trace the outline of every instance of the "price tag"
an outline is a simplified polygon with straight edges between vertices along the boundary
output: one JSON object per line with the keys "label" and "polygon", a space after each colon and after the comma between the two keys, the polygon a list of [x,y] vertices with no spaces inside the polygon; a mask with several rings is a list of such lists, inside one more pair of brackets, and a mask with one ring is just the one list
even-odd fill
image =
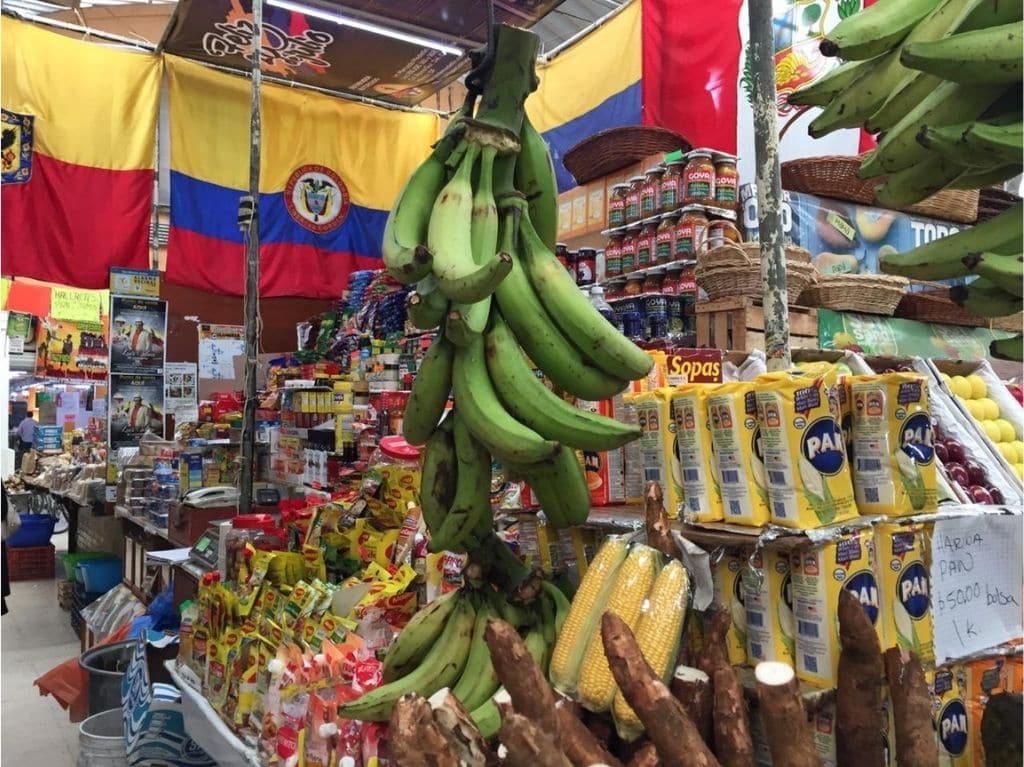
{"label": "price tag", "polygon": [[931,579],[935,653],[937,666],[1024,635],[1024,615],[1022,611],[1022,588],[1024,577],[1021,554],[1022,540],[1022,517],[1018,514],[982,514],[936,520],[932,537]]}

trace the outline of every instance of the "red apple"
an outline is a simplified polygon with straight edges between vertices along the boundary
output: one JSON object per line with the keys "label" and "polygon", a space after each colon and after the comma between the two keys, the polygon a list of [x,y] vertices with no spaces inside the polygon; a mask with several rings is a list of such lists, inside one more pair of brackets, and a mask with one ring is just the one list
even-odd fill
{"label": "red apple", "polygon": [[935,455],[942,464],[946,464],[949,459],[948,451],[945,444],[940,442],[934,444]]}
{"label": "red apple", "polygon": [[1012,395],[1019,403],[1024,404],[1024,389],[1020,385],[1014,384],[1010,384],[1006,387]]}
{"label": "red apple", "polygon": [[975,503],[984,504],[993,504],[993,498],[985,487],[978,485],[971,485],[968,490],[969,494]]}
{"label": "red apple", "polygon": [[962,445],[953,439],[947,439],[944,444],[950,461],[962,464],[966,461],[966,454]]}
{"label": "red apple", "polygon": [[969,486],[969,479],[967,471],[962,464],[954,462],[950,462],[945,464],[946,473],[949,479],[965,487]]}
{"label": "red apple", "polygon": [[964,468],[966,469],[970,483],[973,485],[985,486],[986,482],[986,473],[984,468],[974,460],[968,460],[963,462]]}

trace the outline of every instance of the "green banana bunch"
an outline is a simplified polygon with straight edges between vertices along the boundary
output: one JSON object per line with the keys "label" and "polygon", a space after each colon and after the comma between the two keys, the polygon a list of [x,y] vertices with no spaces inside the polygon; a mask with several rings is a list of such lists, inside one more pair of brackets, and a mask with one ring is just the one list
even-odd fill
{"label": "green banana bunch", "polygon": [[901,42],[938,4],[938,0],[879,0],[875,4],[843,20],[826,35],[819,48],[825,56],[839,56],[848,61],[869,59],[888,51]]}
{"label": "green banana bunch", "polygon": [[1024,228],[1021,218],[1024,213],[1024,204],[1019,203],[997,216],[969,229],[962,230],[956,234],[932,241],[915,249],[898,254],[879,256],[880,267],[882,272],[923,280],[934,280],[968,276],[970,272],[962,259],[969,254],[980,252],[1017,253],[1024,249]]}
{"label": "green banana bunch", "polygon": [[1024,68],[1024,58],[1021,53],[1021,43],[1024,38],[1024,21],[1018,20],[1012,23],[956,34],[938,41],[912,44],[905,47],[901,54],[901,61],[905,66],[960,83],[1015,83],[1021,81]]}
{"label": "green banana bunch", "polygon": [[542,588],[544,592],[544,596],[552,605],[554,609],[554,629],[556,636],[561,633],[563,627],[571,607],[571,602],[562,590],[555,584],[546,580],[542,582]]}
{"label": "green banana bunch", "polygon": [[472,711],[487,702],[497,691],[500,685],[484,635],[489,619],[500,617],[490,597],[484,596],[477,610],[471,643],[465,667],[457,684],[450,690],[468,711]]}
{"label": "green banana bunch", "polygon": [[590,511],[590,496],[583,468],[574,451],[562,446],[553,457],[547,460],[530,464],[509,463],[510,468],[527,480],[550,524],[558,530],[585,523]]}
{"label": "green banana bunch", "polygon": [[429,330],[439,326],[450,308],[448,300],[440,291],[437,280],[432,274],[428,274],[416,283],[416,290],[408,295],[406,302],[407,315],[414,326],[422,330]]}
{"label": "green banana bunch", "polygon": [[451,389],[452,371],[455,349],[444,334],[438,333],[422,361],[417,375],[414,380],[405,410],[403,424],[403,435],[410,444],[418,445],[426,443],[443,416]]}
{"label": "green banana bunch", "polygon": [[1024,300],[1019,296],[1012,294],[993,282],[984,278],[979,278],[966,285],[953,286],[950,290],[950,297],[954,302],[980,317],[995,318],[1008,316],[1024,310]]}
{"label": "green banana bunch", "polygon": [[529,216],[542,241],[550,250],[554,250],[556,243],[558,220],[558,192],[554,169],[547,145],[544,140],[527,118],[525,118],[520,136],[521,150],[515,169],[515,183],[517,190],[527,198]]}
{"label": "green banana bunch", "polygon": [[[502,686],[482,705],[470,711],[470,716],[485,739],[492,739],[497,733],[501,724],[501,717],[497,702],[510,703],[510,698]],[[552,648],[546,641],[542,629],[537,628],[528,632],[523,640],[529,654],[546,675],[548,662]]]}
{"label": "green banana bunch", "polygon": [[994,253],[972,253],[962,258],[965,266],[980,277],[997,286],[1009,294],[1021,298],[1024,294],[1024,256],[1019,254],[1013,255],[1007,255]]}
{"label": "green banana bunch", "polygon": [[478,544],[477,535],[482,537],[491,530],[493,521],[490,500],[491,463],[489,451],[471,434],[463,415],[465,408],[464,402],[454,413],[454,443],[457,465],[454,496],[451,505],[439,527],[431,532],[432,536],[429,546],[431,551],[464,551],[469,544]]}
{"label": "green banana bunch", "polygon": [[998,124],[986,120],[937,128],[924,125],[916,138],[921,145],[932,151],[943,155],[973,169],[991,169],[1009,164],[1020,163],[1024,141],[1024,123],[1019,122]]}
{"label": "green banana bunch", "polygon": [[443,630],[415,668],[404,675],[339,707],[338,714],[340,718],[382,722],[387,721],[394,705],[404,694],[415,693],[427,699],[439,690],[455,683],[465,667],[471,643],[476,610],[468,598],[455,598],[455,607],[445,624]]}
{"label": "green banana bunch", "polygon": [[457,474],[457,459],[453,431],[454,418],[449,416],[438,426],[427,441],[423,451],[420,493],[420,505],[425,525],[430,532],[434,533],[439,530],[454,500]]}
{"label": "green banana bunch", "polygon": [[852,61],[844,63],[821,77],[789,94],[787,98],[788,103],[795,106],[815,106],[824,107],[841,92],[852,84],[863,74],[878,63],[875,59],[865,61]]}
{"label": "green banana bunch", "polygon": [[384,682],[391,682],[406,675],[420,665],[444,631],[450,618],[462,598],[462,593],[457,590],[440,596],[414,615],[389,647],[382,664],[382,671]]}

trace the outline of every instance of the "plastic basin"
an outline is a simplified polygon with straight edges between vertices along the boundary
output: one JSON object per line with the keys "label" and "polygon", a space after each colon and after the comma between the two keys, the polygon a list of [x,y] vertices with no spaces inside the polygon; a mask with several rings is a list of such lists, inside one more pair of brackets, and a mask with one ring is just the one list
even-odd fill
{"label": "plastic basin", "polygon": [[76,580],[84,586],[86,592],[97,594],[105,593],[119,584],[122,580],[122,562],[118,559],[108,558],[90,559],[77,562],[75,566],[76,570]]}
{"label": "plastic basin", "polygon": [[13,548],[41,547],[48,544],[52,535],[57,519],[49,515],[20,514],[20,526],[6,542],[8,547]]}
{"label": "plastic basin", "polygon": [[123,675],[127,670],[135,649],[136,640],[128,640],[95,647],[80,656],[79,664],[88,674],[88,710],[91,715],[117,708],[119,712],[122,704],[121,688]]}

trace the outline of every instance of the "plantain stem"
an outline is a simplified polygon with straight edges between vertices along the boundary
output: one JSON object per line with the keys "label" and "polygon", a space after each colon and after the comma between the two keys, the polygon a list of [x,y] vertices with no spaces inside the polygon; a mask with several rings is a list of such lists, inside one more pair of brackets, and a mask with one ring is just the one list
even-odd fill
{"label": "plantain stem", "polygon": [[524,116],[524,104],[527,97],[536,87],[535,62],[539,46],[539,37],[528,31],[503,25],[497,29],[494,63],[480,98],[476,122],[510,134],[517,140],[522,127]]}

